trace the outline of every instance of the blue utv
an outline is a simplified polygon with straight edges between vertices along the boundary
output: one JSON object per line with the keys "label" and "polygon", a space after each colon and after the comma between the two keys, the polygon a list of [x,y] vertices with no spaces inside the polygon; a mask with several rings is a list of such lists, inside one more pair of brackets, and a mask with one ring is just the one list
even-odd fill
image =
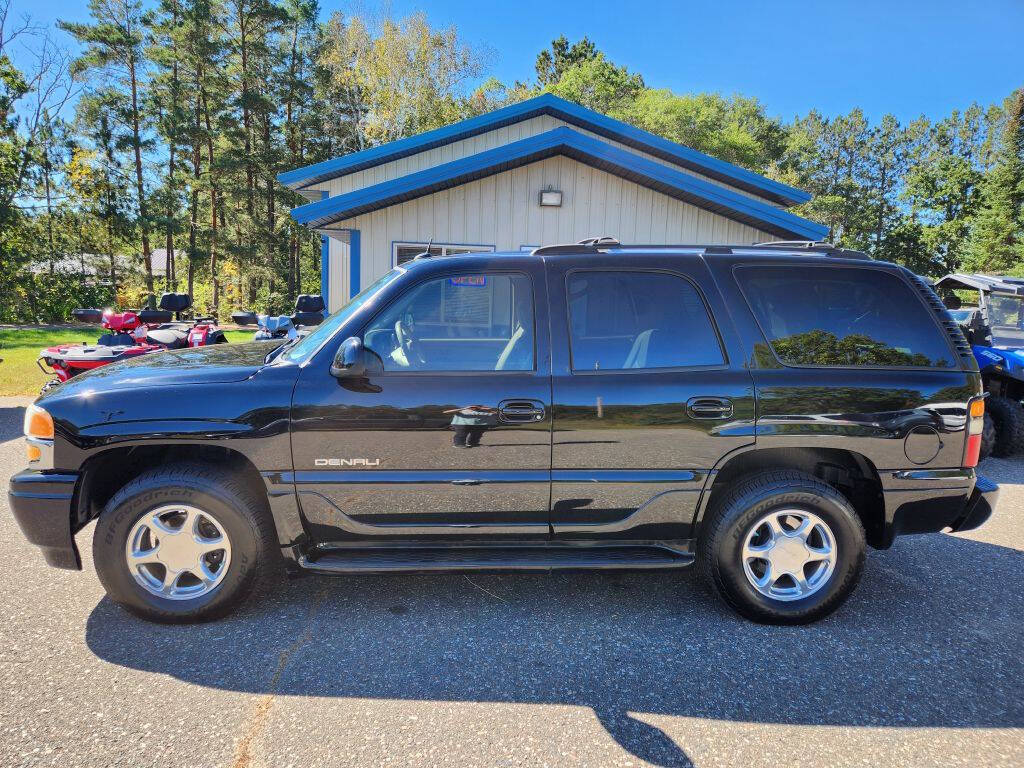
{"label": "blue utv", "polygon": [[[1024,451],[1024,300],[1024,278],[975,274],[953,273],[938,280],[934,285],[954,318],[960,325],[972,348],[982,374],[985,390],[988,394],[981,454],[1004,457]],[[977,296],[977,304],[965,305],[960,297],[965,291]]]}

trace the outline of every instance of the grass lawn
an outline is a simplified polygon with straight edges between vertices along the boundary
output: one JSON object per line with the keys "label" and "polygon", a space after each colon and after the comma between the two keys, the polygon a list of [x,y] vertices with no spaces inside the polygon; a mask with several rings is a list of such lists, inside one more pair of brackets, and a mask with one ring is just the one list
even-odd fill
{"label": "grass lawn", "polygon": [[[0,395],[37,395],[48,378],[37,366],[36,360],[41,349],[61,343],[86,341],[94,343],[104,330],[98,326],[81,326],[55,329],[49,328],[0,329]],[[252,340],[254,330],[232,330],[224,331],[230,343],[238,343]]]}

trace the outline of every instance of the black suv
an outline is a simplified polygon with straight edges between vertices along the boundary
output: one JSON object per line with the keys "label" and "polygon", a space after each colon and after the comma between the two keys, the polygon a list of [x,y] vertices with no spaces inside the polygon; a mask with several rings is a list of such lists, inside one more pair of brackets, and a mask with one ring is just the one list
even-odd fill
{"label": "black suv", "polygon": [[293,571],[344,574],[493,570],[660,569],[697,565],[709,583],[738,612],[757,621],[803,624],[838,608],[859,580],[867,546],[888,548],[897,534],[972,529],[990,517],[999,488],[975,473],[984,411],[980,376],[969,346],[929,286],[906,269],[819,244],[740,246],[627,246],[598,241],[533,251],[419,258],[386,274],[306,337],[284,344],[223,345],[155,354],[79,376],[47,393],[27,410],[25,428],[31,467],[11,480],[10,504],[26,536],[55,567],[81,568],[74,534],[96,517],[93,556],[101,581],[114,601],[147,618],[174,622],[223,615],[282,561]]}

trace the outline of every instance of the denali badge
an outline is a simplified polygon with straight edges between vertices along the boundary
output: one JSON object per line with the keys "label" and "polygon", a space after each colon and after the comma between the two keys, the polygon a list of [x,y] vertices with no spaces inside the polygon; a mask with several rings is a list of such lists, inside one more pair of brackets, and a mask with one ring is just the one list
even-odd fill
{"label": "denali badge", "polygon": [[368,467],[380,465],[380,458],[374,459],[358,458],[350,459],[328,458],[317,458],[315,461],[315,466],[364,466]]}

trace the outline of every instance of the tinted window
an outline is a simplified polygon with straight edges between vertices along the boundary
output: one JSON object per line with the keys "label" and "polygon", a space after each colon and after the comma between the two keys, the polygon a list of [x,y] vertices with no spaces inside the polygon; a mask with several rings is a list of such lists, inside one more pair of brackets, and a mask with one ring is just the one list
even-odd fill
{"label": "tinted window", "polygon": [[718,365],[724,362],[722,350],[703,301],[694,286],[681,277],[664,273],[583,271],[572,273],[567,280],[573,370],[610,370],[663,368]]}
{"label": "tinted window", "polygon": [[[903,366],[952,367],[952,351],[930,313],[910,287],[895,275],[875,269],[867,269],[801,265],[797,268],[779,267],[745,267],[737,270],[737,276],[757,319],[779,358],[785,363],[793,365],[852,366]],[[765,347],[757,351],[759,356],[771,354]]]}
{"label": "tinted window", "polygon": [[388,371],[521,371],[534,369],[534,313],[531,281],[526,275],[492,274],[471,274],[432,279],[411,289],[376,317],[364,332],[364,345],[378,354]]}

